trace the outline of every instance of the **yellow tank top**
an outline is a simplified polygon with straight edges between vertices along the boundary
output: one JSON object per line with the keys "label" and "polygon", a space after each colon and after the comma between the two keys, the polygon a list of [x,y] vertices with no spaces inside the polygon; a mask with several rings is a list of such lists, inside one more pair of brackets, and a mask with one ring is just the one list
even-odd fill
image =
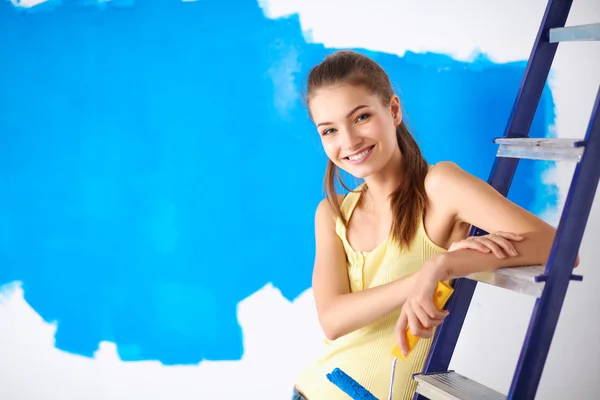
{"label": "yellow tank top", "polygon": [[[369,325],[359,329],[333,341],[325,339],[323,353],[300,373],[296,384],[300,391],[310,400],[348,400],[349,396],[328,380],[326,375],[336,368],[340,368],[358,382],[380,400],[388,399],[388,395],[393,357],[391,351],[395,344],[394,328],[400,311],[398,310]],[[336,232],[343,243],[347,257],[347,267],[352,293],[385,284],[416,272],[433,256],[447,250],[433,243],[426,233],[421,219],[414,239],[409,249],[403,251],[391,241],[391,236],[370,252],[355,251],[347,240],[346,227],[339,217],[336,224]],[[416,383],[412,378],[413,374],[421,372],[433,339],[421,339],[407,361],[398,361],[396,367],[393,400],[411,400],[416,388]],[[344,199],[341,206],[343,214],[348,222],[361,196],[363,184],[355,191],[348,194]]]}

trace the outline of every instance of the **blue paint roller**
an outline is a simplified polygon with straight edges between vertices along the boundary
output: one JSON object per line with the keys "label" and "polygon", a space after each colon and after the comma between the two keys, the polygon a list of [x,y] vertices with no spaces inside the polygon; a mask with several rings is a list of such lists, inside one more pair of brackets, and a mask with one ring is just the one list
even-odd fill
{"label": "blue paint roller", "polygon": [[[338,368],[336,368],[329,374],[327,374],[327,378],[347,394],[354,400],[378,400],[376,397],[346,373]],[[395,356],[392,362],[392,366],[389,390],[388,396],[388,400],[392,400],[393,394],[394,381],[396,366],[398,360]]]}
{"label": "blue paint roller", "polygon": [[342,390],[354,400],[378,400],[377,398],[355,380],[340,369],[336,367],[331,373],[327,374],[328,380],[337,386]]}

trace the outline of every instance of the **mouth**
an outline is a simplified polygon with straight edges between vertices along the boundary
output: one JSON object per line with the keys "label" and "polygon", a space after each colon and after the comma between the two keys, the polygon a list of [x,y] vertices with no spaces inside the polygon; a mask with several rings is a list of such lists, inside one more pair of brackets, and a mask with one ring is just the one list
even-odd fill
{"label": "mouth", "polygon": [[354,164],[358,164],[365,161],[369,156],[372,152],[372,151],[375,146],[376,145],[373,145],[361,150],[358,152],[343,158],[345,160],[350,162]]}

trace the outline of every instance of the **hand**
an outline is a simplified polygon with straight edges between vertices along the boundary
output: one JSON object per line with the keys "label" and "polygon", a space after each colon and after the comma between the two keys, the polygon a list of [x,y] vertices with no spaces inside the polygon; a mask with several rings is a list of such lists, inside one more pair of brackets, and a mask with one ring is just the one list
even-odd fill
{"label": "hand", "polygon": [[407,327],[411,334],[417,337],[424,338],[432,337],[434,328],[441,324],[448,313],[447,311],[441,311],[436,308],[433,302],[435,291],[437,287],[438,279],[437,275],[431,272],[436,269],[428,265],[437,262],[435,258],[424,265],[422,269],[415,273],[415,283],[412,287],[403,306],[395,328],[396,340],[401,351],[406,356],[408,352],[408,346],[406,334]]}
{"label": "hand", "polygon": [[495,232],[497,233],[480,236],[472,236],[460,241],[453,243],[448,250],[450,252],[463,249],[468,249],[477,250],[487,254],[491,252],[497,257],[503,259],[507,257],[507,255],[513,256],[517,256],[518,254],[515,247],[510,241],[521,241],[525,238],[523,236],[515,233],[505,232]]}

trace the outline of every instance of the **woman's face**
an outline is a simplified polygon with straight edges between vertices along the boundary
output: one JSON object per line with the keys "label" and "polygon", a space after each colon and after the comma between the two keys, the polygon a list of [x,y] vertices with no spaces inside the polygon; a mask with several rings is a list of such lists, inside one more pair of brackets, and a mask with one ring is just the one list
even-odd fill
{"label": "woman's face", "polygon": [[389,162],[395,151],[399,151],[396,135],[396,127],[401,121],[402,116],[397,96],[393,96],[389,104],[383,105],[381,99],[362,86],[341,84],[318,89],[311,99],[309,105],[312,118],[316,125],[326,154],[333,163],[350,174],[361,179],[381,171]]}

